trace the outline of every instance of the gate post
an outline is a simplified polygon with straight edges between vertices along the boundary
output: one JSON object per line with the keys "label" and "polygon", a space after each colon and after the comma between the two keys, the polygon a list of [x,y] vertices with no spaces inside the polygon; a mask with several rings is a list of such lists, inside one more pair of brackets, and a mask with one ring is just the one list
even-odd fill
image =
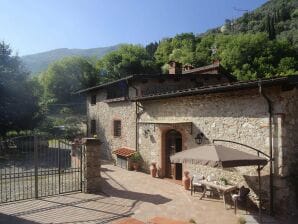
{"label": "gate post", "polygon": [[90,193],[95,193],[100,191],[101,190],[100,186],[101,181],[100,168],[101,167],[100,160],[100,145],[101,143],[99,139],[91,138],[85,138],[84,137],[83,142],[85,145],[85,149],[83,153],[84,156],[83,161],[84,178],[83,185],[83,192]]}
{"label": "gate post", "polygon": [[37,140],[38,142],[36,135],[34,135],[34,159],[33,157],[34,161],[34,177],[35,186],[34,188],[35,196],[36,200],[39,196],[38,181],[38,144]]}

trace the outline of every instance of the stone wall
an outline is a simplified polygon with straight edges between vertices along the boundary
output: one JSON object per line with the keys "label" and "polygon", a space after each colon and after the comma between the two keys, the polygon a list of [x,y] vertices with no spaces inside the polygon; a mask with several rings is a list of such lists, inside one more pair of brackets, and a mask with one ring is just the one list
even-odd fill
{"label": "stone wall", "polygon": [[[249,145],[269,154],[269,121],[268,106],[264,98],[260,96],[257,89],[231,93],[206,95],[147,101],[143,102],[144,111],[139,122],[192,122],[192,131],[187,125],[145,124],[140,124],[139,131],[140,135],[139,142],[139,149],[147,165],[151,162],[157,162],[158,167],[162,168],[162,137],[164,132],[171,129],[175,129],[182,134],[182,138],[183,150],[192,148],[197,146],[194,140],[195,136],[201,132],[205,135],[204,143],[211,143],[213,139],[221,139],[234,141]],[[275,161],[274,166],[275,174],[274,183],[275,187],[274,191],[276,207],[282,203],[285,208],[288,207],[285,204],[290,198],[289,188],[285,178],[289,161],[288,154],[297,150],[297,131],[294,131],[298,116],[297,109],[297,90],[281,91],[278,87],[264,90],[274,103],[273,132],[274,139],[273,144]],[[216,174],[218,178],[223,177],[229,180],[232,184],[243,185],[250,187],[252,191],[252,199],[256,199],[257,189],[257,176],[256,167],[247,167],[235,168],[227,170],[221,170],[186,164],[184,164],[183,169],[188,170],[192,173],[201,173],[206,176],[212,173]],[[269,164],[262,170],[262,185],[264,197],[267,201],[264,206],[268,207],[269,193]],[[238,149],[255,154],[255,152],[237,146]],[[150,130],[150,135],[146,137],[143,130]],[[165,172],[161,169],[161,176]],[[230,146],[230,144],[223,144]]]}
{"label": "stone wall", "polygon": [[[136,118],[135,113],[136,108],[135,103],[129,101],[121,100],[113,102],[106,102],[106,92],[103,90],[97,93],[97,101],[96,105],[91,105],[91,93],[88,97],[87,102],[87,111],[88,123],[89,125],[92,119],[96,120],[97,132],[98,137],[102,143],[101,147],[102,153],[102,159],[111,160],[113,155],[111,152],[121,147],[135,148],[136,129],[135,122]],[[113,132],[113,119],[121,119],[121,137],[114,137]],[[88,131],[90,137],[90,127]]]}
{"label": "stone wall", "polygon": [[83,139],[83,141],[84,146],[85,144],[85,148],[83,151],[83,179],[84,177],[83,186],[83,192],[90,193],[96,193],[101,191],[101,175],[100,171],[101,165],[100,161],[101,157],[100,152],[100,143],[99,139],[91,138],[87,138]]}
{"label": "stone wall", "polygon": [[[297,212],[297,196],[298,192],[295,192],[295,190],[286,180],[290,172],[291,166],[294,162],[297,167],[298,157],[298,92],[296,88],[293,92],[287,92],[281,96],[280,96],[278,100],[283,103],[285,109],[283,113],[278,114],[277,116],[279,123],[280,131],[276,133],[274,140],[277,144],[281,145],[281,153],[275,156],[276,160],[275,162],[275,166],[279,179],[275,179],[275,183],[276,199],[279,203],[280,207],[284,208],[285,212],[292,214]],[[282,139],[282,141],[278,143],[278,139]]]}

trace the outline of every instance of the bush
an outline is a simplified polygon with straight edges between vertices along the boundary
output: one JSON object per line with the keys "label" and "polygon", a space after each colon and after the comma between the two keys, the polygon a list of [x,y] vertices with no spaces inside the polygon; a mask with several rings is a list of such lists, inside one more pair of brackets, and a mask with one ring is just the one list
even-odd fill
{"label": "bush", "polygon": [[79,136],[83,136],[84,134],[80,128],[78,127],[80,126],[74,125],[70,126],[66,126],[65,128],[65,132],[63,134],[65,138],[69,140],[73,140],[73,139],[78,137]]}
{"label": "bush", "polygon": [[141,154],[138,152],[136,152],[130,157],[131,161],[131,162],[136,163],[140,163],[142,160]]}
{"label": "bush", "polygon": [[245,218],[241,216],[241,218],[240,216],[237,220],[237,224],[246,224],[246,219]]}
{"label": "bush", "polygon": [[60,110],[60,114],[64,114],[68,115],[73,114],[73,112],[70,108],[66,107],[64,107]]}
{"label": "bush", "polygon": [[8,138],[17,137],[18,136],[18,132],[16,131],[10,131],[6,133],[6,135]]}

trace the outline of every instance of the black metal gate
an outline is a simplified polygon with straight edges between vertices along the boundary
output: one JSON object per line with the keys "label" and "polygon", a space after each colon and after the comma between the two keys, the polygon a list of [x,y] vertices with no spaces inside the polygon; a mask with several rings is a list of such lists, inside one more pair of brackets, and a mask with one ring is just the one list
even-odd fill
{"label": "black metal gate", "polygon": [[69,141],[61,139],[50,139],[42,137],[30,136],[13,138],[6,140],[0,142],[0,203],[48,196],[77,191],[82,191],[82,182],[83,146],[81,145],[72,146]]}

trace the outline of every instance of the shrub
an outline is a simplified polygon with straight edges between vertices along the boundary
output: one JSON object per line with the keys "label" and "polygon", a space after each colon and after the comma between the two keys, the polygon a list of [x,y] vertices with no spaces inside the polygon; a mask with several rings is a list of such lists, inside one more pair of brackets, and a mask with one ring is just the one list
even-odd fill
{"label": "shrub", "polygon": [[60,114],[64,114],[69,115],[73,114],[73,112],[70,108],[66,107],[64,107],[60,110]]}
{"label": "shrub", "polygon": [[6,135],[8,138],[17,137],[18,136],[18,132],[16,131],[10,131],[6,133]]}
{"label": "shrub", "polygon": [[130,158],[133,163],[140,163],[142,160],[141,154],[139,152],[135,152]]}
{"label": "shrub", "polygon": [[237,220],[237,224],[246,224],[246,219],[245,218],[241,216],[241,218],[240,216]]}

